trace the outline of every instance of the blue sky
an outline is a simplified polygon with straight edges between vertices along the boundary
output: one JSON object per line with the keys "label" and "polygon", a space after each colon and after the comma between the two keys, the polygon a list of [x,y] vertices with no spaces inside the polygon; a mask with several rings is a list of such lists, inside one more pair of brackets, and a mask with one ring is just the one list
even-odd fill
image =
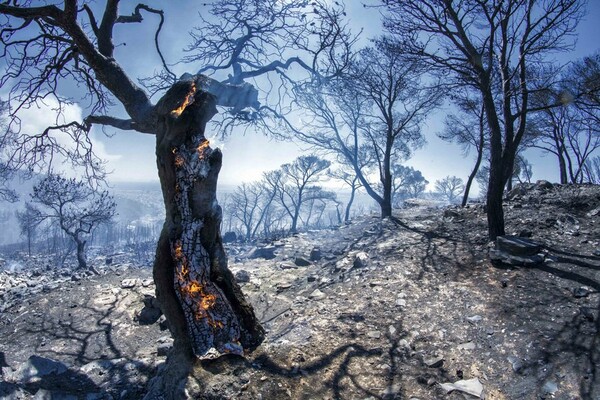
{"label": "blue sky", "polygon": [[[279,142],[260,134],[235,132],[225,141],[212,141],[223,149],[224,161],[220,181],[224,185],[233,185],[259,179],[262,172],[274,169],[308,151],[300,146],[289,142]],[[106,129],[112,137],[106,137],[97,130],[94,135],[100,154],[108,160],[108,169],[114,171],[110,179],[114,181],[157,181],[154,151],[154,136]],[[473,163],[472,156],[463,158],[459,147],[440,141],[435,134],[442,129],[445,112],[441,110],[430,118],[424,130],[429,144],[417,152],[407,164],[419,169],[431,183],[448,175],[455,175],[465,179]],[[161,64],[151,39],[158,22],[158,18],[144,13],[146,20],[141,24],[118,25],[115,31],[116,57],[133,79],[151,74]],[[169,63],[173,63],[179,60],[183,54],[182,50],[190,41],[188,32],[199,23],[198,12],[205,12],[201,2],[190,1],[164,2],[157,0],[150,0],[147,5],[165,9],[166,22],[159,41]],[[560,56],[565,59],[576,59],[594,52],[600,48],[598,41],[600,37],[600,0],[591,0],[588,6],[588,14],[579,26],[579,38],[574,53]],[[364,40],[382,33],[378,10],[364,8],[359,0],[346,0],[346,6],[351,25],[355,33],[362,28]],[[542,157],[539,152],[531,152],[529,156],[533,166],[534,178],[555,181],[558,177],[555,160],[549,155]],[[43,113],[36,112],[29,115],[28,120],[32,127],[44,125]],[[172,68],[179,74],[186,72],[194,72],[199,66],[177,65]],[[122,2],[121,13],[131,13],[129,2]],[[85,110],[76,107],[71,111],[71,115],[85,114]]]}

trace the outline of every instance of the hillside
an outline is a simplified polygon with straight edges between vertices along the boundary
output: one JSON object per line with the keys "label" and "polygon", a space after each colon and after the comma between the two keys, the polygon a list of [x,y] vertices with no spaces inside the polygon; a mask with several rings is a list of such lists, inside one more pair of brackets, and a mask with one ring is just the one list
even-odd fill
{"label": "hillside", "polygon": [[[230,264],[268,332],[266,342],[245,358],[225,358],[199,364],[187,387],[191,398],[222,399],[450,399],[476,398],[497,399],[599,399],[600,395],[600,190],[599,186],[555,186],[545,183],[519,186],[509,194],[505,208],[508,232],[542,245],[535,262],[522,266],[490,262],[484,208],[482,204],[441,209],[419,205],[399,211],[392,221],[367,216],[335,229],[303,233],[257,247],[236,245],[229,247]],[[101,256],[94,262],[101,275],[84,276],[67,270],[54,270],[38,260],[17,273],[0,271],[0,362],[3,366],[0,398],[19,399],[140,399],[147,382],[164,361],[171,342],[152,297],[154,291],[149,268],[138,268],[129,255],[123,253],[108,263]]]}

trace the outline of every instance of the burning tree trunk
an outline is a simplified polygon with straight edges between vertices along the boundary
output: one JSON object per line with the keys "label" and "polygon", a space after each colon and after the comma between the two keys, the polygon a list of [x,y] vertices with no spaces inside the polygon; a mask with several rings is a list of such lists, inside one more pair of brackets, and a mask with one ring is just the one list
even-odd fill
{"label": "burning tree trunk", "polygon": [[258,346],[264,338],[264,331],[229,270],[220,234],[221,209],[216,200],[217,181],[223,154],[217,149],[211,149],[204,135],[206,124],[216,112],[215,97],[197,88],[194,79],[175,84],[157,104],[158,126],[156,152],[159,175],[166,208],[166,220],[159,240],[153,272],[159,300],[174,338],[174,348],[167,362],[163,378],[159,375],[152,383],[147,398],[153,398],[160,394],[178,398],[195,359],[215,358],[224,354],[241,354]]}

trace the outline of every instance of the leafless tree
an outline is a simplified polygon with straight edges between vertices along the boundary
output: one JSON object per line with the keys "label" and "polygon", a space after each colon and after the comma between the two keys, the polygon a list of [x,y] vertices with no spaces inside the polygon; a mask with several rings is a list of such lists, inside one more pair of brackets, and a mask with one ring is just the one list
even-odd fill
{"label": "leafless tree", "polygon": [[242,225],[245,239],[250,240],[256,236],[275,197],[276,193],[270,189],[268,185],[261,181],[248,184],[244,183],[237,187],[231,197],[231,208],[232,216],[238,220]]}
{"label": "leafless tree", "polygon": [[455,176],[448,176],[444,178],[435,182],[435,190],[441,194],[446,198],[449,203],[453,203],[463,191],[464,187],[462,179]]}
{"label": "leafless tree", "polygon": [[[8,162],[11,167],[50,169],[53,160],[59,157],[85,169],[90,177],[103,177],[102,164],[94,154],[89,133],[92,126],[97,125],[155,135],[157,164],[166,208],[166,222],[159,240],[154,267],[157,296],[174,338],[174,350],[167,359],[168,367],[149,385],[148,398],[160,394],[168,399],[182,396],[183,383],[197,357],[214,357],[224,353],[241,354],[256,347],[264,338],[264,331],[228,269],[219,230],[221,212],[215,193],[222,156],[218,149],[211,149],[205,137],[206,125],[222,106],[233,124],[259,120],[262,112],[275,116],[288,110],[269,107],[268,93],[280,93],[277,87],[269,90],[269,78],[264,79],[266,98],[259,98],[259,92],[248,81],[260,76],[281,79],[281,85],[291,85],[289,70],[298,66],[306,80],[328,80],[345,66],[344,50],[350,39],[342,22],[343,8],[323,1],[219,0],[211,3],[210,14],[196,33],[198,40],[191,46],[189,61],[199,65],[199,74],[186,74],[176,81],[158,46],[165,13],[143,4],[131,8],[128,15],[119,12],[120,0],[90,1],[65,0],[62,5],[46,4],[36,7],[29,3],[5,2],[0,5],[0,53],[3,57],[4,72],[0,80],[0,88],[9,94],[8,100],[11,107],[9,127],[17,134]],[[133,80],[115,58],[115,27],[142,22],[146,14],[158,15],[160,21],[154,39],[154,44],[161,59],[163,71],[158,78],[141,81],[150,94]],[[36,106],[44,101],[56,103],[57,123],[41,132],[27,134],[19,130],[19,110]],[[80,100],[87,101],[89,114],[83,121],[63,121],[63,113],[67,105]],[[72,99],[61,96],[58,88],[66,82],[79,89],[80,97]],[[128,117],[118,118],[109,114],[112,104],[122,106]],[[150,100],[153,93],[163,95],[155,104]],[[58,130],[70,143],[57,139]],[[220,26],[228,33],[221,36]],[[119,33],[128,32],[124,26]]]}
{"label": "leafless tree", "polygon": [[25,209],[21,211],[17,211],[17,219],[21,230],[21,234],[27,238],[28,254],[31,256],[32,243],[35,239],[38,227],[42,220],[40,211],[36,208],[30,203],[26,201],[25,205]]}
{"label": "leafless tree", "polygon": [[286,212],[291,221],[290,232],[297,232],[299,220],[302,208],[307,204],[313,200],[328,197],[330,193],[323,191],[321,187],[314,185],[320,180],[321,176],[331,164],[328,160],[321,159],[314,155],[310,155],[299,157],[290,163],[282,165],[280,173],[273,173],[270,175],[278,178],[272,182],[276,183],[277,198],[278,202]]}
{"label": "leafless tree", "polygon": [[445,141],[454,142],[461,146],[465,158],[473,148],[476,153],[476,158],[475,163],[467,179],[461,204],[463,208],[467,204],[471,186],[478,172],[481,165],[486,147],[489,145],[489,130],[485,118],[485,111],[481,101],[470,96],[468,92],[463,89],[461,95],[455,96],[454,102],[458,112],[457,113],[448,115],[445,121],[445,130],[437,135]]}
{"label": "leafless tree", "polygon": [[85,253],[85,246],[90,235],[98,225],[109,222],[116,213],[116,204],[107,191],[98,192],[84,182],[72,178],[68,179],[58,175],[52,174],[47,177],[34,186],[31,196],[32,201],[42,207],[41,209],[33,210],[30,215],[38,218],[38,224],[44,221],[50,221],[57,224],[76,245],[76,252],[79,269],[88,269]]}
{"label": "leafless tree", "polygon": [[[558,74],[561,78],[554,87],[546,91],[537,93],[533,97],[533,103],[543,110],[533,116],[535,136],[535,141],[532,146],[553,154],[557,157],[561,183],[579,183],[586,179],[584,173],[586,162],[600,147],[600,52],[576,62],[571,66]],[[554,103],[559,103],[558,107],[548,107]]]}
{"label": "leafless tree", "polygon": [[511,177],[516,155],[526,130],[528,116],[535,110],[530,103],[530,96],[537,91],[549,87],[554,76],[531,73],[542,66],[546,56],[553,52],[571,49],[576,27],[583,13],[584,2],[577,0],[548,0],[532,1],[512,0],[500,1],[454,2],[438,0],[384,0],[387,11],[385,25],[398,51],[427,63],[429,71],[444,77],[450,91],[453,87],[470,86],[480,94],[490,135],[490,170],[487,194],[487,209],[489,236],[492,240],[505,233],[502,201],[504,188]]}
{"label": "leafless tree", "polygon": [[[424,141],[421,130],[425,117],[439,104],[440,92],[437,86],[428,87],[420,80],[425,71],[420,64],[408,61],[385,46],[379,45],[374,48],[366,48],[360,51],[349,73],[325,85],[303,87],[298,101],[310,112],[310,120],[304,120],[302,129],[292,128],[296,137],[322,151],[333,154],[341,161],[351,166],[365,190],[380,205],[382,217],[392,216],[392,164],[409,158],[413,150],[423,145]],[[377,176],[375,182],[369,178],[372,172]]]}
{"label": "leafless tree", "polygon": [[[350,216],[351,208],[355,198],[357,190],[362,186],[358,177],[353,168],[348,168],[348,164],[341,164],[343,165],[334,170],[328,170],[328,176],[341,181],[350,187],[350,196],[347,203],[345,208],[343,222],[350,222]],[[339,222],[341,223],[341,218]]]}

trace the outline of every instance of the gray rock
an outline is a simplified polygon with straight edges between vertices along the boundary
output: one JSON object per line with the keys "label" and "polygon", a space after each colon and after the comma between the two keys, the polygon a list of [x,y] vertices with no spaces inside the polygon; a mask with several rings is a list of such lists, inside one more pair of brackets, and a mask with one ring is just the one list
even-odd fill
{"label": "gray rock", "polygon": [[328,296],[317,288],[308,296],[310,299],[317,300],[322,300],[326,298]]}
{"label": "gray rock", "polygon": [[591,293],[589,289],[586,287],[580,287],[573,290],[573,296],[576,298],[582,298],[586,297]]}
{"label": "gray rock", "polygon": [[237,240],[237,236],[235,232],[231,232],[231,231],[225,233],[222,238],[223,243],[229,243],[234,242]]}
{"label": "gray rock", "polygon": [[68,368],[65,364],[44,357],[33,355],[24,363],[9,377],[11,381],[23,383],[39,382],[43,378],[51,374],[59,375],[66,372]]}
{"label": "gray rock", "polygon": [[397,299],[396,301],[396,305],[398,306],[405,307],[406,305],[407,304],[405,299]]}
{"label": "gray rock", "polygon": [[154,306],[154,302],[150,300],[151,301],[147,301],[144,307],[136,316],[135,319],[140,325],[150,325],[156,323],[162,315],[160,308]]}
{"label": "gray rock", "polygon": [[479,315],[473,315],[475,316],[470,316],[466,318],[469,322],[473,323],[480,322],[483,318]]}
{"label": "gray rock", "polygon": [[275,253],[276,247],[274,246],[265,246],[267,247],[263,247],[255,249],[249,258],[254,259],[259,258],[263,258],[269,260],[273,259],[276,257]]}
{"label": "gray rock", "polygon": [[476,347],[475,343],[471,342],[465,342],[467,343],[462,343],[457,346],[458,349],[461,350],[474,350]]}
{"label": "gray rock", "polygon": [[535,189],[542,190],[548,190],[553,188],[554,186],[553,184],[548,181],[544,180],[538,180],[535,185]]}
{"label": "gray rock", "polygon": [[312,263],[308,260],[302,257],[296,257],[294,262],[295,264],[296,265],[302,267],[310,266],[311,264]]}
{"label": "gray rock", "polygon": [[367,253],[365,252],[360,252],[355,255],[355,257],[353,263],[353,267],[356,268],[363,268],[367,266],[369,257]]}
{"label": "gray rock", "polygon": [[367,332],[367,337],[374,339],[379,339],[381,336],[381,332],[377,331],[371,331]]}
{"label": "gray rock", "polygon": [[297,265],[293,263],[289,262],[283,262],[279,264],[279,268],[283,270],[286,270],[293,269],[297,268]]}
{"label": "gray rock", "polygon": [[434,357],[426,359],[423,360],[425,365],[430,368],[438,368],[442,366],[444,361],[445,360],[441,357]]}
{"label": "gray rock", "polygon": [[511,366],[514,372],[518,374],[523,374],[525,365],[522,359],[516,357],[510,356],[506,358],[511,364]]}
{"label": "gray rock", "polygon": [[322,256],[322,253],[319,247],[315,247],[311,250],[310,257],[310,261],[317,261],[321,260]]}
{"label": "gray rock", "polygon": [[498,236],[496,240],[496,249],[514,256],[533,256],[537,254],[542,250],[542,246],[540,244],[522,237],[520,237],[509,235],[503,236]]}
{"label": "gray rock", "polygon": [[458,391],[469,394],[478,398],[482,398],[483,390],[483,386],[477,377],[472,379],[462,380],[452,383],[444,383],[439,385],[445,390],[447,394],[453,391]]}
{"label": "gray rock", "polygon": [[552,381],[546,381],[542,387],[542,392],[545,394],[554,395],[558,390],[558,385],[556,382]]}
{"label": "gray rock", "polygon": [[248,271],[244,270],[240,270],[235,273],[235,278],[237,282],[241,283],[245,283],[250,282],[250,274]]}
{"label": "gray rock", "polygon": [[158,345],[157,350],[157,355],[160,357],[167,356],[172,347],[172,343],[168,342],[164,343],[162,343]]}
{"label": "gray rock", "polygon": [[129,289],[134,288],[137,284],[137,279],[123,279],[121,283],[121,288],[125,289]]}

